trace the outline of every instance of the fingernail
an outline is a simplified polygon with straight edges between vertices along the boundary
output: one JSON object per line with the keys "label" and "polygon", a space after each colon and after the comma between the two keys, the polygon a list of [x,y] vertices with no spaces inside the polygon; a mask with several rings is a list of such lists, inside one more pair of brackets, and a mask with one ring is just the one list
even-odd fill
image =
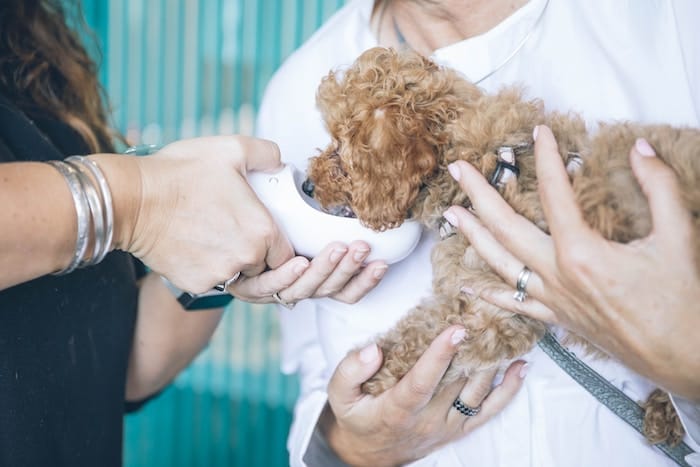
{"label": "fingernail", "polygon": [[293,271],[296,275],[300,275],[307,269],[309,265],[308,261],[305,261],[294,266]]}
{"label": "fingernail", "polygon": [[335,248],[331,253],[330,257],[330,261],[335,263],[336,262],[340,260],[345,254],[347,252],[347,248]]}
{"label": "fingernail", "polygon": [[466,335],[466,330],[462,328],[461,328],[454,331],[451,336],[451,341],[452,345],[456,345],[463,341]]}
{"label": "fingernail", "polygon": [[519,375],[521,379],[524,379],[526,376],[530,368],[530,363],[525,363],[521,368],[519,372]]}
{"label": "fingernail", "polygon": [[635,143],[635,147],[638,153],[643,156],[648,157],[653,157],[656,155],[654,150],[648,142],[643,138],[638,138]]}
{"label": "fingernail", "polygon": [[471,297],[474,297],[476,294],[474,289],[469,287],[463,287],[459,290],[461,290],[461,292]]}
{"label": "fingernail", "polygon": [[360,351],[359,357],[361,362],[366,363],[370,363],[376,360],[378,353],[378,349],[376,344],[371,344]]}
{"label": "fingernail", "polygon": [[534,127],[532,135],[533,141],[536,141],[538,135],[539,127],[538,125]]}
{"label": "fingernail", "polygon": [[448,170],[452,177],[457,181],[459,181],[461,174],[458,167],[457,167],[455,163],[452,163],[448,165]]}
{"label": "fingernail", "polygon": [[366,257],[369,252],[369,249],[360,249],[355,251],[353,255],[353,259],[357,262],[361,262]]}
{"label": "fingernail", "polygon": [[373,277],[376,279],[381,279],[385,274],[388,268],[388,265],[384,264],[379,266],[378,266],[374,269],[373,273]]}
{"label": "fingernail", "polygon": [[443,213],[443,217],[453,226],[458,226],[458,221],[456,216],[450,211],[446,211]]}

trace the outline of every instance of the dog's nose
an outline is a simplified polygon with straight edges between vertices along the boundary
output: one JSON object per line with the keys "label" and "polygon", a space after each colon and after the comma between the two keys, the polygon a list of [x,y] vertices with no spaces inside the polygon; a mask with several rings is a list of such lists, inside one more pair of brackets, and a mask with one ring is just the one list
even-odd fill
{"label": "dog's nose", "polygon": [[309,179],[308,178],[303,182],[302,187],[302,191],[308,196],[313,198],[314,190],[315,187],[313,182]]}

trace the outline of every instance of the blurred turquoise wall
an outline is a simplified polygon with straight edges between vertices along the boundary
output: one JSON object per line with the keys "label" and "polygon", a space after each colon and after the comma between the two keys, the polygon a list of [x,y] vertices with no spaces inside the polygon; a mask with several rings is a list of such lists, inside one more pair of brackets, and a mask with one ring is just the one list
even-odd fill
{"label": "blurred turquoise wall", "polygon": [[[90,26],[94,29],[102,54],[100,75],[111,102],[114,124],[132,144],[149,143],[161,144],[180,138],[210,134],[253,133],[255,115],[266,83],[280,63],[345,1],[336,0],[83,0],[83,10]],[[275,308],[233,301],[207,350],[156,399],[126,420],[124,459],[126,467],[195,466],[283,466],[288,464],[285,443],[297,390],[297,380],[279,373],[279,330]]]}

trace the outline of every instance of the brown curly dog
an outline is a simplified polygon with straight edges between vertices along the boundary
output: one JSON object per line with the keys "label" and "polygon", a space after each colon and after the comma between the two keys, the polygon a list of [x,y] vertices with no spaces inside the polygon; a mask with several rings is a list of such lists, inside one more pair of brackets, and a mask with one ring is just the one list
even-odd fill
{"label": "brown curly dog", "polygon": [[[379,231],[399,226],[405,219],[414,218],[436,232],[444,225],[442,214],[451,205],[471,206],[469,200],[447,171],[447,164],[462,159],[477,167],[501,192],[505,200],[518,212],[546,231],[547,227],[538,197],[531,132],[537,123],[551,126],[571,174],[573,186],[587,222],[609,239],[625,243],[649,234],[651,226],[649,207],[629,167],[628,154],[636,139],[643,135],[678,175],[685,202],[694,214],[696,231],[700,231],[700,131],[662,126],[643,126],[627,123],[602,125],[595,135],[589,134],[581,117],[545,112],[540,101],[523,99],[520,89],[506,88],[494,95],[486,94],[451,70],[441,67],[414,52],[375,48],[363,53],[350,68],[341,73],[330,73],[321,83],[316,99],[333,142],[310,162],[308,174],[316,200],[330,212],[351,210],[363,224]],[[378,341],[385,358],[382,369],[362,387],[366,393],[378,394],[392,386],[410,369],[436,336],[450,325],[461,324],[468,333],[441,384],[446,384],[489,368],[500,367],[530,350],[546,329],[542,323],[496,307],[477,298],[481,290],[498,287],[512,289],[482,261],[463,235],[443,235],[432,251],[433,294],[412,310]],[[646,406],[646,435],[652,442],[679,441],[684,431],[668,399],[655,393]],[[700,232],[696,234],[696,261],[700,266]],[[475,291],[474,296],[460,292],[466,284]],[[602,356],[603,352],[588,345],[587,349]],[[583,342],[582,338],[570,335],[569,341]]]}

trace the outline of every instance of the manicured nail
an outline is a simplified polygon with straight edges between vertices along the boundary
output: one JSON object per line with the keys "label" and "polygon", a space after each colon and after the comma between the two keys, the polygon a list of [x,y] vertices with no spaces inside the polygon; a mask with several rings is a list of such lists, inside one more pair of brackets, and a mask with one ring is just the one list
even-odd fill
{"label": "manicured nail", "polygon": [[470,287],[463,287],[459,290],[461,290],[461,292],[471,297],[474,297],[476,294],[474,289]]}
{"label": "manicured nail", "polygon": [[536,141],[538,135],[539,127],[540,126],[535,126],[533,130],[533,131],[532,135],[533,141]]}
{"label": "manicured nail", "polygon": [[369,252],[369,249],[359,249],[354,252],[353,257],[354,261],[359,262],[361,262],[366,257]]}
{"label": "manicured nail", "polygon": [[466,330],[462,328],[461,328],[454,331],[451,336],[451,341],[452,345],[456,345],[463,341],[466,335]]}
{"label": "manicured nail", "polygon": [[293,271],[296,275],[300,275],[307,269],[309,265],[309,261],[304,261],[294,266]]}
{"label": "manicured nail", "polygon": [[388,265],[384,264],[376,267],[373,272],[373,277],[376,279],[381,279],[385,274],[388,268]]}
{"label": "manicured nail", "polygon": [[521,379],[524,379],[526,376],[530,368],[530,363],[525,363],[521,368],[519,372],[519,375]]}
{"label": "manicured nail", "polygon": [[448,170],[452,177],[457,181],[459,181],[461,174],[459,169],[456,165],[455,163],[452,163],[448,165]]}
{"label": "manicured nail", "polygon": [[331,253],[330,258],[331,262],[335,263],[336,262],[340,260],[345,254],[347,252],[347,248],[335,248]]}
{"label": "manicured nail", "polygon": [[456,216],[450,211],[446,211],[443,213],[443,217],[453,226],[458,226],[458,220]]}
{"label": "manicured nail", "polygon": [[370,363],[376,360],[378,356],[378,348],[376,344],[371,344],[360,351],[359,357],[361,362],[366,363]]}
{"label": "manicured nail", "polygon": [[643,138],[638,138],[635,143],[635,147],[638,153],[643,156],[648,157],[653,157],[656,155],[654,150],[648,142]]}

